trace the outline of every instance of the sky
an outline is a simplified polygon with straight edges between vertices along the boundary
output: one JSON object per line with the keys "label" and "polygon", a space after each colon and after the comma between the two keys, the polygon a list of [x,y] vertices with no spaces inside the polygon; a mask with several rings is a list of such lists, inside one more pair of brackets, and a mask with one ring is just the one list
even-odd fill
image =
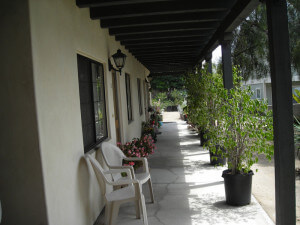
{"label": "sky", "polygon": [[221,46],[220,45],[213,51],[212,56],[212,62],[215,64],[217,64],[218,61],[221,56]]}

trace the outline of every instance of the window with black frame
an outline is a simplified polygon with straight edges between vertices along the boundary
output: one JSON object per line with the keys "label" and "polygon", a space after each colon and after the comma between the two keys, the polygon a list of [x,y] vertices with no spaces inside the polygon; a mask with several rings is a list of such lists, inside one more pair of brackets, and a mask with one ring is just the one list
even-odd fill
{"label": "window with black frame", "polygon": [[105,94],[104,81],[104,76],[103,65],[100,63],[92,60],[80,55],[77,55],[78,65],[78,75],[79,83],[80,101],[81,115],[84,149],[85,153],[92,149],[108,137],[107,127],[106,112]]}
{"label": "window with black frame", "polygon": [[125,78],[126,90],[127,106],[128,118],[128,122],[131,122],[133,119],[132,105],[131,96],[131,91],[130,78],[129,74],[125,74]]}
{"label": "window with black frame", "polygon": [[142,97],[141,94],[141,81],[138,77],[137,80],[138,94],[139,108],[139,112],[141,116],[143,113]]}

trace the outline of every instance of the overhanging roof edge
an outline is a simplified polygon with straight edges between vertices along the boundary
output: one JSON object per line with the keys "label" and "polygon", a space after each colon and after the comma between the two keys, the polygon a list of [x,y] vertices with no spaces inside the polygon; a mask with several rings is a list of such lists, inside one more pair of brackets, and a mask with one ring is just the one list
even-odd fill
{"label": "overhanging roof edge", "polygon": [[[247,5],[232,22],[223,32],[219,32],[224,34],[227,33],[231,33],[237,27],[241,24],[242,20],[249,16],[253,11],[260,3],[260,1],[258,0],[249,0]],[[218,34],[217,35],[218,31],[217,31],[213,37],[204,49],[201,54],[198,61],[197,60],[198,63],[203,61],[208,53],[213,51],[220,43],[220,39],[222,35]],[[219,38],[218,38],[214,36],[219,36]]]}

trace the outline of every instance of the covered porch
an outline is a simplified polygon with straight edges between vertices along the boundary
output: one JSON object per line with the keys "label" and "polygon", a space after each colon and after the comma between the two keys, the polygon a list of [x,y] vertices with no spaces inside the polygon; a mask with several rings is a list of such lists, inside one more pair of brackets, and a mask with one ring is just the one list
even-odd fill
{"label": "covered porch", "polygon": [[[5,1],[1,9],[3,33],[0,43],[2,48],[1,63],[4,73],[0,76],[2,109],[1,114],[3,125],[1,134],[0,171],[1,180],[0,191],[4,224],[92,224],[104,207],[104,202],[93,174],[89,173],[87,166],[82,157],[90,150],[92,154],[99,149],[101,140],[116,143],[119,137],[124,143],[140,135],[141,125],[147,118],[149,72],[153,76],[160,76],[165,74],[180,75],[205,61],[211,66],[211,52],[220,44],[222,49],[224,88],[232,89],[231,33],[254,9],[261,2],[257,0],[196,1],[158,0],[139,1],[135,0],[45,0],[41,1],[27,0]],[[171,123],[163,127],[156,155],[150,159],[154,181],[157,203],[148,207],[149,224],[218,224],[218,217],[225,218],[219,224],[267,224],[268,219],[255,201],[245,208],[229,208],[224,204],[222,181],[219,169],[207,167],[207,152],[198,146],[198,137],[182,123]],[[276,198],[276,223],[283,225],[295,224],[295,177],[291,79],[287,17],[285,0],[267,0],[269,38],[274,119]],[[95,142],[96,133],[94,128],[83,130],[81,103],[80,96],[92,98],[95,93],[89,91],[88,97],[82,94],[79,84],[78,54],[84,58],[87,65],[98,65],[97,79],[103,78],[101,105],[106,113],[100,115],[106,126],[104,138]],[[127,56],[126,64],[122,71],[111,68],[111,55],[120,48]],[[133,224],[132,219],[126,216],[131,207],[122,209],[118,224]],[[91,137],[93,146],[85,150],[84,137]],[[94,114],[90,113],[91,126],[95,126]],[[91,68],[86,65],[87,70],[91,74]],[[89,110],[94,111],[94,102]]]}
{"label": "covered porch", "polygon": [[[223,179],[221,176],[224,167],[215,167],[209,164],[209,151],[199,145],[199,136],[186,122],[179,120],[172,122],[164,123],[161,129],[162,133],[159,137],[157,144],[157,149],[149,160],[154,188],[155,200],[155,204],[147,204],[148,222],[152,225],[208,225],[212,224],[217,225],[233,224],[240,225],[270,225],[274,224],[270,218],[253,196],[250,205],[242,207],[236,207],[230,206],[225,203],[225,195]],[[120,208],[118,220],[118,225],[136,225],[143,224],[142,220],[135,219],[135,211],[134,204],[129,204]],[[149,193],[146,184],[143,190],[146,199],[146,203],[150,201]],[[102,217],[99,218],[97,225],[101,223]]]}

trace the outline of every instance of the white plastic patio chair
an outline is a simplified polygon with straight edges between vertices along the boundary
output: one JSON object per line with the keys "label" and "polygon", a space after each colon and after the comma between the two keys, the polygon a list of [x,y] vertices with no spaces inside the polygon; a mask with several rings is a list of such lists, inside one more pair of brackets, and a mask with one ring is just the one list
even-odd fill
{"label": "white plastic patio chair", "polygon": [[[131,177],[131,173],[128,169],[112,170],[105,171],[97,160],[90,155],[86,155],[91,164],[98,180],[100,185],[102,180],[107,184],[114,186],[127,185],[127,186],[116,190],[109,193],[105,193],[105,199],[106,203],[105,210],[105,225],[115,225],[117,220],[120,205],[123,203],[132,201],[135,202],[136,214],[136,218],[140,219],[140,216],[142,212],[144,225],[148,225],[147,215],[145,201],[144,196],[141,190],[141,186],[139,182]],[[127,179],[120,181],[111,181],[104,175],[115,173],[120,173],[124,172],[127,173]]]}
{"label": "white plastic patio chair", "polygon": [[[150,192],[151,202],[154,203],[154,197],[152,185],[151,176],[149,170],[147,158],[131,157],[130,158],[126,157],[119,147],[107,142],[103,142],[101,145],[101,151],[105,162],[109,169],[130,169],[133,179],[137,179],[142,185],[148,181],[149,188]],[[143,165],[141,173],[135,173],[133,167],[131,166],[123,166],[123,160],[130,161],[142,161]],[[118,174],[112,176],[115,181],[125,179],[127,179]]]}

